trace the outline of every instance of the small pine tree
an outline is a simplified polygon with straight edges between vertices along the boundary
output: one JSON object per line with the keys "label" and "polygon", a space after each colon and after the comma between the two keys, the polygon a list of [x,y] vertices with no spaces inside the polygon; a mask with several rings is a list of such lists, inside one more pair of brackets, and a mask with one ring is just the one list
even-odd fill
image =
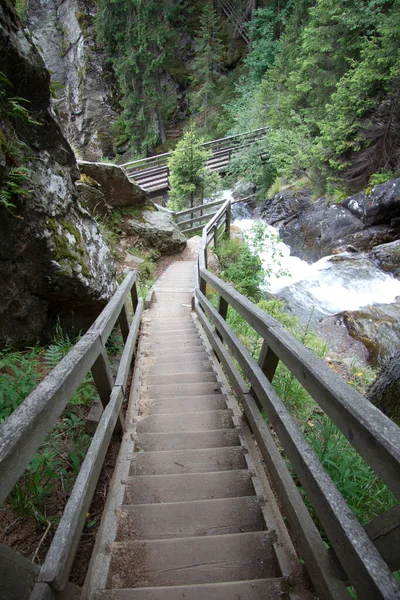
{"label": "small pine tree", "polygon": [[213,9],[211,2],[207,2],[202,14],[200,21],[200,30],[199,35],[195,40],[195,58],[193,66],[192,83],[195,90],[192,95],[192,104],[194,109],[204,113],[204,127],[207,127],[207,119],[210,100],[216,88],[217,83],[220,78],[222,69],[223,45],[220,37],[217,12]]}
{"label": "small pine tree", "polygon": [[209,171],[206,165],[207,160],[211,157],[211,152],[206,150],[201,146],[202,140],[196,136],[195,128],[192,122],[189,128],[173,152],[168,162],[168,166],[170,170],[170,181],[171,187],[169,207],[173,210],[182,210],[183,208],[195,206],[197,199],[201,204],[205,194],[209,194],[216,190],[218,186],[218,175]]}

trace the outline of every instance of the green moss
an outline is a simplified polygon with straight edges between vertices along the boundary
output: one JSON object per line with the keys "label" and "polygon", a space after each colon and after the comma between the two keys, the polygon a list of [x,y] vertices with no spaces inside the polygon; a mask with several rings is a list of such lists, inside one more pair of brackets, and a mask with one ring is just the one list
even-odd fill
{"label": "green moss", "polygon": [[82,173],[80,177],[79,182],[89,185],[91,187],[100,187],[100,186],[99,182],[84,173]]}
{"label": "green moss", "polygon": [[[79,231],[70,221],[64,220],[59,222],[55,219],[49,218],[46,222],[46,227],[52,234],[52,239],[55,259],[62,267],[74,269],[75,265],[79,264],[81,268],[81,273],[87,278],[91,277],[90,271],[85,261],[86,253],[80,245],[81,239],[81,235]],[[74,249],[71,245],[63,230],[65,230],[75,237],[77,244]]]}

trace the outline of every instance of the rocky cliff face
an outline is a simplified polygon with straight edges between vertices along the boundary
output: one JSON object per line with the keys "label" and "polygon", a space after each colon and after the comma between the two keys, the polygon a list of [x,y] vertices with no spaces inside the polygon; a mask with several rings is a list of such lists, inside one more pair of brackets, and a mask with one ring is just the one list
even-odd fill
{"label": "rocky cliff face", "polygon": [[48,330],[60,315],[63,324],[74,325],[77,330],[91,323],[115,289],[115,266],[109,251],[102,238],[96,223],[78,201],[74,180],[79,177],[74,155],[52,112],[49,87],[50,77],[38,52],[29,36],[23,29],[9,0],[2,0],[0,7],[0,119],[1,123],[0,142],[0,345],[33,343]]}
{"label": "rocky cliff face", "polygon": [[96,12],[96,0],[30,0],[28,16],[29,27],[42,54],[46,65],[51,72],[53,81],[62,84],[63,88],[54,90],[56,96],[55,105],[60,116],[64,134],[82,158],[86,160],[97,160],[103,157],[109,157],[115,154],[112,143],[111,126],[117,116],[116,109],[118,105],[115,99],[115,87],[113,75],[105,65],[101,50],[97,47],[93,22]]}

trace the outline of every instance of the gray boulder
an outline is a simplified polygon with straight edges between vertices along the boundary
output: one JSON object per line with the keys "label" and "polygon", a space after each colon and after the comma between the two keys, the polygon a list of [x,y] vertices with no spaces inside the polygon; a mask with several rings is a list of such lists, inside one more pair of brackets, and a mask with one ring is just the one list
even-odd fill
{"label": "gray boulder", "polygon": [[238,181],[235,185],[232,191],[232,196],[234,200],[239,200],[255,194],[256,188],[255,184],[251,182],[243,181]]}
{"label": "gray boulder", "polygon": [[[31,343],[48,333],[59,316],[64,326],[74,325],[76,331],[91,324],[112,294],[116,287],[114,262],[95,222],[79,202],[74,184],[79,175],[73,152],[62,134],[51,108],[49,83],[50,77],[38,52],[22,26],[10,1],[6,0],[0,4],[0,61],[2,71],[9,81],[2,84],[2,99],[0,105],[2,128],[0,140],[0,188],[3,193],[11,190],[10,183],[17,182],[17,191],[11,194],[10,201],[14,207],[0,203],[0,275],[2,283],[0,287],[0,346]],[[9,97],[25,98],[23,105],[29,109],[29,119],[14,117]]]}
{"label": "gray boulder", "polygon": [[186,245],[186,239],[172,220],[168,213],[156,210],[143,210],[138,219],[130,219],[127,223],[127,227],[129,234],[137,234],[150,246],[155,247],[161,254],[173,254],[182,251]]}
{"label": "gray boulder", "polygon": [[130,181],[125,170],[121,167],[114,164],[102,163],[97,163],[85,161],[78,161],[79,168],[81,173],[90,179],[91,186],[100,189],[108,206],[114,207],[141,206],[152,203],[149,199],[147,193],[136,184]]}
{"label": "gray boulder", "polygon": [[[352,196],[343,201],[342,205],[363,222],[366,227],[384,224],[396,227],[396,223],[392,223],[393,218],[398,221],[400,217],[400,178],[394,179]],[[397,221],[397,228],[400,224]]]}
{"label": "gray boulder", "polygon": [[400,279],[400,239],[393,242],[377,246],[371,251],[370,256],[378,265],[384,271],[392,273],[395,278]]}

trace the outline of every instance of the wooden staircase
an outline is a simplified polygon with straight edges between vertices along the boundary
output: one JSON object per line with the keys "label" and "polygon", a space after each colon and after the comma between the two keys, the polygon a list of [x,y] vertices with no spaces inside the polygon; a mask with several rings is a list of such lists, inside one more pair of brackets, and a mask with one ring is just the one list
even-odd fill
{"label": "wooden staircase", "polygon": [[[181,598],[196,600],[232,599],[259,600],[295,598],[287,593],[290,587],[287,576],[298,568],[298,562],[268,486],[265,492],[243,433],[245,427],[229,397],[227,385],[205,342],[191,313],[191,301],[195,263],[183,261],[171,264],[156,287],[154,303],[145,316],[127,420],[127,429],[119,461],[125,464],[126,478],[121,481],[121,473],[117,472],[110,494],[108,521],[99,536],[95,548],[101,560],[92,566],[92,581],[87,584],[85,597],[100,600],[170,600]],[[106,549],[101,547],[112,528],[116,537]],[[121,499],[120,507],[116,507],[115,496]]]}

